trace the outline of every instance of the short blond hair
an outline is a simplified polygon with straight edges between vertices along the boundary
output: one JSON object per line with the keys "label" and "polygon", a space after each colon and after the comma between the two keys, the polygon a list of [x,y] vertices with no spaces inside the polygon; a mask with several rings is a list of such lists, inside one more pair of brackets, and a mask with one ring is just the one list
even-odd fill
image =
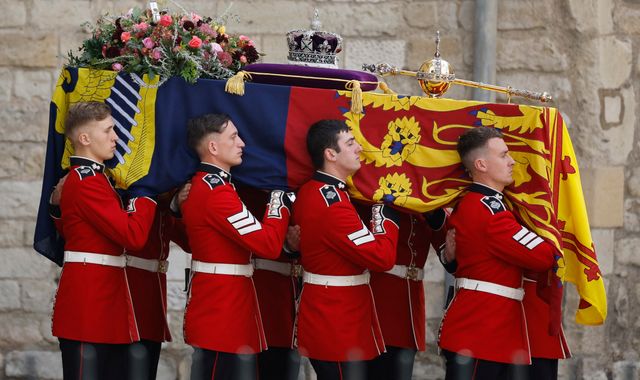
{"label": "short blond hair", "polygon": [[71,106],[68,111],[65,122],[65,136],[70,139],[74,136],[74,132],[80,127],[92,121],[101,121],[112,115],[111,114],[111,109],[106,103],[92,101],[90,102],[80,102]]}

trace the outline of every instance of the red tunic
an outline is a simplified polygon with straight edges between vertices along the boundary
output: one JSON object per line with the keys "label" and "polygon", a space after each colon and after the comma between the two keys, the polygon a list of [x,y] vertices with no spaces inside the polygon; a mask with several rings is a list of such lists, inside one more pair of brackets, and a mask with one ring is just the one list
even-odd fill
{"label": "red tunic", "polygon": [[[286,207],[280,208],[280,216],[274,216],[268,211],[261,223],[249,212],[238,196],[233,186],[229,181],[230,175],[217,167],[203,163],[193,177],[191,189],[188,198],[182,205],[183,216],[193,260],[211,263],[250,264],[252,252],[264,258],[275,259],[280,254],[287,230],[290,212]],[[184,336],[187,343],[193,346],[216,351],[247,354],[260,352],[267,347],[253,281],[251,277],[193,272],[184,320]]]}
{"label": "red tunic", "polygon": [[[127,249],[140,249],[146,242],[156,209],[156,203],[148,198],[133,199],[130,203],[131,212],[124,210],[119,197],[104,174],[104,165],[79,157],[72,157],[70,173],[64,185],[60,205],[62,217],[59,223],[66,241],[64,250],[119,256]],[[95,264],[69,262],[64,264],[54,304],[52,330],[54,336],[73,340],[97,343],[129,343],[139,340],[139,334],[131,301],[125,268]]]}
{"label": "red tunic", "polygon": [[[351,204],[343,182],[324,173],[316,172],[315,177],[300,188],[295,206],[294,219],[301,229],[301,260],[304,270],[314,274],[342,276],[360,275],[368,269],[382,271],[390,269],[395,261],[398,228],[395,223],[387,219],[383,221],[383,230],[376,234],[371,234]],[[384,351],[384,343],[377,318],[370,286],[366,285],[352,286],[324,286],[305,283],[300,300],[297,324],[297,342],[301,355],[315,359],[329,361],[351,361],[372,359]]]}
{"label": "red tunic", "polygon": [[[126,267],[140,338],[157,342],[171,341],[171,336],[166,318],[167,310],[166,273],[153,272],[133,267]],[[158,208],[147,242],[140,251],[126,251],[127,255],[154,260],[167,260],[169,253],[170,241],[174,241],[186,251],[190,251],[184,226],[180,220],[172,216],[169,210]]]}
{"label": "red tunic", "polygon": [[[295,313],[295,296],[298,285],[298,278],[268,270],[256,269],[253,276],[265,333],[269,347],[290,348],[292,344]],[[251,212],[255,215],[262,215],[269,200],[269,193],[264,191],[246,187],[238,187],[238,194]],[[292,265],[297,261],[290,258],[283,252],[275,261]]]}
{"label": "red tunic", "polygon": [[536,281],[525,277],[524,287],[525,291],[525,295],[523,301],[524,310],[526,317],[531,353],[531,357],[537,358],[556,359],[565,359],[571,357],[571,353],[562,329],[560,329],[560,335],[556,336],[552,336],[548,334],[549,318],[549,305],[538,296],[536,288]]}
{"label": "red tunic", "polygon": [[[416,349],[421,351],[425,350],[426,325],[425,300],[423,281],[407,279],[383,272],[372,272],[370,284],[373,292],[377,311],[386,346]],[[437,249],[443,244],[446,234],[445,227],[435,231],[429,227],[421,215],[401,213],[397,255],[395,265],[400,265],[424,269],[430,245]],[[361,206],[356,206],[364,220],[367,216]]]}
{"label": "red tunic", "polygon": [[[464,196],[450,218],[450,224],[456,231],[456,257],[458,265],[455,277],[489,282],[512,288],[521,288],[523,279],[523,269],[539,272],[547,271],[553,265],[555,248],[518,223],[512,213],[505,208],[502,202],[502,194],[483,185],[475,183],[469,188],[470,192]],[[441,326],[439,344],[442,349],[480,359],[506,363],[530,363],[530,348],[522,302],[499,295],[467,289],[459,289],[443,317]]]}

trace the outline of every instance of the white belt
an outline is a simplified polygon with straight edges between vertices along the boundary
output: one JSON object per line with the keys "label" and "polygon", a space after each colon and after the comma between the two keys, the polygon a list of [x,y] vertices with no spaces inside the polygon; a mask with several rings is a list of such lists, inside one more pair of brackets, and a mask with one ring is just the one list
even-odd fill
{"label": "white belt", "polygon": [[493,294],[512,299],[522,301],[524,294],[524,289],[520,288],[513,288],[494,283],[464,278],[457,278],[455,282],[456,289],[462,288],[470,290],[474,290]]}
{"label": "white belt", "polygon": [[355,286],[368,284],[370,277],[370,273],[367,271],[359,275],[338,276],[314,274],[306,271],[303,274],[303,281],[310,284],[326,286],[335,286],[339,287],[346,286]]}
{"label": "white belt", "polygon": [[134,256],[126,256],[126,263],[127,267],[131,267],[140,269],[155,273],[167,273],[169,262],[165,260],[146,259]]}
{"label": "white belt", "polygon": [[424,269],[410,266],[400,265],[394,265],[391,270],[386,271],[385,273],[393,275],[404,279],[408,279],[416,281],[422,281],[424,278]]}
{"label": "white belt", "polygon": [[94,264],[117,267],[124,268],[126,264],[126,258],[124,255],[118,256],[95,253],[84,252],[70,251],[64,251],[64,262],[69,262],[90,264]]}
{"label": "white belt", "polygon": [[253,276],[254,268],[252,264],[238,264],[216,263],[212,263],[204,262],[196,260],[192,260],[191,269],[192,271],[213,274],[217,274],[232,275],[249,277]]}
{"label": "white belt", "polygon": [[299,265],[293,265],[289,263],[270,260],[258,258],[254,258],[254,265],[255,269],[264,270],[275,272],[280,274],[284,276],[294,276],[299,277],[300,270]]}

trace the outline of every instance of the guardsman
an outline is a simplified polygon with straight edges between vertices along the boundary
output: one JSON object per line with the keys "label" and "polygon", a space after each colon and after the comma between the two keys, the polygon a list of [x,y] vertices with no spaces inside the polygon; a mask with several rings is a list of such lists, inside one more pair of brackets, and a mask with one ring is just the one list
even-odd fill
{"label": "guardsman", "polygon": [[381,354],[385,348],[369,283],[369,270],[382,271],[390,270],[394,266],[398,235],[397,212],[384,205],[374,205],[372,209],[374,224],[371,231],[358,215],[350,201],[346,187],[346,179],[360,168],[360,153],[362,148],[355,140],[344,121],[332,120],[323,120],[312,125],[307,134],[307,148],[316,171],[312,178],[298,190],[294,219],[300,227],[300,240],[301,262],[304,269],[302,293],[300,297],[297,321],[297,345],[301,355],[309,357],[319,380],[332,379],[366,379],[367,361]]}
{"label": "guardsman", "polygon": [[53,335],[59,338],[65,379],[105,379],[126,378],[128,370],[126,366],[129,344],[140,339],[127,279],[125,250],[139,250],[146,244],[156,209],[156,202],[146,197],[130,199],[128,208],[124,209],[120,198],[106,177],[104,162],[114,156],[117,137],[109,108],[105,103],[88,102],[74,104],[70,109],[65,122],[65,135],[72,143],[75,153],[70,159],[70,170],[61,193],[60,205],[61,217],[55,223],[65,239],[64,264],[55,299],[52,321]]}
{"label": "guardsman", "polygon": [[474,182],[469,188],[469,192],[461,199],[450,218],[450,224],[455,230],[455,241],[457,265],[455,285],[456,293],[444,315],[440,329],[439,344],[446,358],[446,379],[507,379],[523,374],[531,360],[525,316],[523,310],[523,271],[545,272],[551,268],[554,262],[555,248],[540,237],[517,222],[514,215],[504,207],[502,190],[513,181],[512,174],[514,162],[499,130],[487,127],[480,127],[469,130],[460,136],[457,148],[463,164],[470,174]]}
{"label": "guardsman", "polygon": [[159,196],[158,205],[153,224],[147,242],[141,250],[127,250],[127,275],[140,338],[139,342],[133,344],[130,348],[130,373],[134,378],[143,380],[147,379],[152,380],[156,377],[162,342],[168,342],[172,340],[167,319],[167,288],[166,273],[168,269],[168,259],[171,241],[179,245],[185,252],[190,252],[184,226],[179,216],[179,204],[186,196],[190,185],[188,184],[172,198],[173,192],[167,193]]}
{"label": "guardsman", "polygon": [[[297,263],[299,258],[298,246],[299,242],[299,227],[290,229],[282,251],[279,257],[274,260],[257,257],[253,259],[255,269],[253,277],[261,313],[268,349],[258,354],[258,371],[260,380],[297,380],[300,366],[300,357],[296,350],[291,348],[293,336],[293,326],[295,318],[295,302],[301,286],[301,266]],[[263,215],[269,200],[268,192],[244,186],[237,186],[239,196],[254,215]]]}
{"label": "guardsman", "polygon": [[256,354],[266,349],[267,345],[252,277],[254,269],[252,262],[252,253],[262,258],[275,259],[280,255],[288,228],[290,213],[290,199],[283,191],[275,190],[271,192],[269,203],[262,222],[251,213],[239,198],[231,181],[230,168],[241,163],[244,144],[235,126],[227,115],[209,114],[188,121],[188,144],[198,154],[201,163],[191,181],[192,185],[187,199],[182,206],[183,217],[193,257],[191,271],[191,279],[184,319],[184,340],[195,348],[191,371],[191,379],[256,379]]}
{"label": "guardsman", "polygon": [[[386,346],[386,352],[369,362],[368,380],[380,379],[411,380],[414,361],[417,351],[425,351],[426,325],[426,317],[425,298],[423,282],[425,265],[430,248],[439,249],[444,242],[446,233],[444,226],[446,221],[445,210],[439,209],[424,215],[405,213],[400,213],[399,234],[396,262],[392,268],[385,272],[372,272],[370,283],[373,293],[377,312]],[[368,219],[363,206],[356,203],[356,208],[363,219]]]}

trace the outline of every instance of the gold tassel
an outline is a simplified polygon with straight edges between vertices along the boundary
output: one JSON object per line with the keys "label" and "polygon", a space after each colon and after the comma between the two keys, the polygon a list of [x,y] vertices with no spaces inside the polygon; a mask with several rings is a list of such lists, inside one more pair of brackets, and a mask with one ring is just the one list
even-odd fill
{"label": "gold tassel", "polygon": [[355,114],[361,114],[363,110],[362,93],[360,82],[356,80],[350,80],[344,87],[352,92],[351,97],[351,112]]}
{"label": "gold tassel", "polygon": [[232,77],[227,80],[225,87],[225,92],[241,96],[243,96],[245,91],[244,80],[251,80],[251,76],[248,72],[244,71],[240,71]]}
{"label": "gold tassel", "polygon": [[397,93],[390,89],[386,83],[384,82],[379,82],[378,84],[378,88],[384,92],[386,94],[390,94],[394,95],[397,94]]}

